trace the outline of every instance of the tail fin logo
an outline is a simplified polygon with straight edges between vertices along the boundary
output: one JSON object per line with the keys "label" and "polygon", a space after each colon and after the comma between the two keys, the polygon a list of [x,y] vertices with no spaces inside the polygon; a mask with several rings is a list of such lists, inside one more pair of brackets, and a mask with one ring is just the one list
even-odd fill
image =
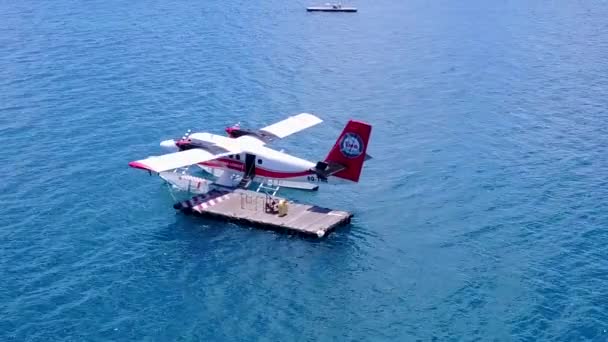
{"label": "tail fin logo", "polygon": [[343,155],[348,158],[355,158],[359,157],[362,153],[363,149],[363,142],[361,138],[358,134],[354,133],[345,133],[340,143],[340,150]]}

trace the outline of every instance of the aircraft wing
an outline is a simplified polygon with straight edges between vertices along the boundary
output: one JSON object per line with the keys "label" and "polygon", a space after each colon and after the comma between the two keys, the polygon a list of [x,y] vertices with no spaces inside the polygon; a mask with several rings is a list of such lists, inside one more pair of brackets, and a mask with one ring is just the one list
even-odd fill
{"label": "aircraft wing", "polygon": [[259,130],[279,138],[283,138],[295,133],[311,127],[318,124],[322,122],[321,119],[312,114],[306,113],[300,113],[302,114],[295,115],[271,125],[265,127]]}
{"label": "aircraft wing", "polygon": [[213,154],[202,149],[191,149],[183,151],[156,156],[152,156],[145,159],[130,162],[128,166],[135,168],[143,169],[160,173],[161,172],[175,169],[196,164],[207,161],[209,161],[231,154],[237,153],[241,152],[232,150],[228,152],[219,154]]}

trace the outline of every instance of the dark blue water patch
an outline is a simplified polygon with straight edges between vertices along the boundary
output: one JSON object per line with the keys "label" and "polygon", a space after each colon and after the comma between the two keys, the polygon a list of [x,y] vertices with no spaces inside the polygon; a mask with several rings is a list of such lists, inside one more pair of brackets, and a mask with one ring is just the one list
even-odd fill
{"label": "dark blue water patch", "polygon": [[[94,1],[85,4],[63,1],[44,3],[7,1],[0,10],[0,172],[0,241],[1,245],[0,336],[8,341],[117,340],[290,340],[586,340],[606,340],[606,196],[608,76],[605,3],[452,2],[357,2],[358,14],[308,14],[304,9],[309,3],[165,2],[127,3]],[[299,112],[315,112],[325,123],[275,145],[313,162],[324,157],[348,119],[366,120],[374,125],[369,153],[373,155],[358,185],[321,187],[316,193],[284,192],[288,198],[354,212],[353,223],[318,241],[180,215],[172,207],[175,200],[158,179],[128,168],[127,162],[160,153],[158,143],[192,129],[223,134],[223,128],[238,122],[255,129]]]}

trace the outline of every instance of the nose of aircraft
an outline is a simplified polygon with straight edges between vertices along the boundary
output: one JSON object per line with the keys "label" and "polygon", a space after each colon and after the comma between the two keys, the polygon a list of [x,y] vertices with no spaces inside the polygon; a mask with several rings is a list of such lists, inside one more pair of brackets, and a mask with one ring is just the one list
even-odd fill
{"label": "nose of aircraft", "polygon": [[174,140],[165,140],[160,143],[161,148],[170,152],[174,152],[178,151],[178,149],[176,145]]}

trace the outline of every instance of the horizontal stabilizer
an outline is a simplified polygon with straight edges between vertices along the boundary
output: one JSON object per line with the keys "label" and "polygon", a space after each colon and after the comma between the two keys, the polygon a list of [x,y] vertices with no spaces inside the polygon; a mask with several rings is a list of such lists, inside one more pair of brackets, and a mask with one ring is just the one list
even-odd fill
{"label": "horizontal stabilizer", "polygon": [[319,177],[326,178],[332,175],[345,169],[346,167],[340,164],[323,162],[319,161],[311,171],[315,172]]}

